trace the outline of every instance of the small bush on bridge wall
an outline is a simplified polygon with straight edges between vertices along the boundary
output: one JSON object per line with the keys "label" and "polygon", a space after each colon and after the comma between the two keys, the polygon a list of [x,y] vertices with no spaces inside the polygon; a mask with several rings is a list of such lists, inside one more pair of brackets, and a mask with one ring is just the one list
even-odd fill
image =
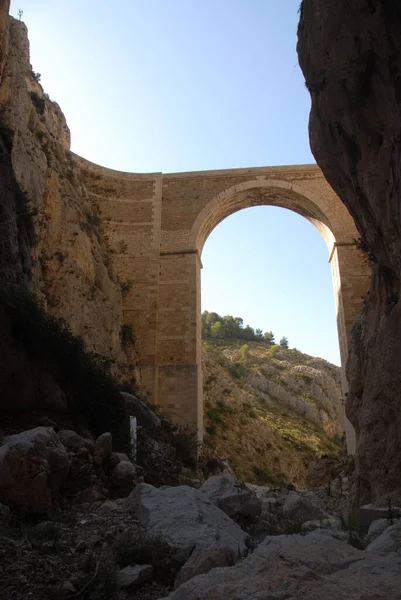
{"label": "small bush on bridge wall", "polygon": [[26,287],[4,288],[0,290],[0,305],[10,317],[13,336],[23,344],[27,353],[49,371],[65,392],[70,402],[73,414],[83,416],[96,436],[108,430],[112,433],[116,447],[126,450],[129,446],[129,422],[123,398],[119,392],[119,386],[110,372],[111,360],[93,352],[86,351],[82,338],[73,335],[66,321],[47,315]]}
{"label": "small bush on bridge wall", "polygon": [[135,336],[133,330],[132,325],[128,324],[123,324],[121,328],[121,344],[123,349],[126,350],[129,348],[134,346],[135,340]]}

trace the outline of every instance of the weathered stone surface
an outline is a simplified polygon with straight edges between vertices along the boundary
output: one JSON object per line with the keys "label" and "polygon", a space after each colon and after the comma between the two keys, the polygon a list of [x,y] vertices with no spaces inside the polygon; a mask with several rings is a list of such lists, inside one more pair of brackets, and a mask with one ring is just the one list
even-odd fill
{"label": "weathered stone surface", "polygon": [[[0,211],[0,271],[6,282],[31,281],[35,291],[44,302],[47,311],[66,320],[74,333],[84,338],[88,348],[123,361],[134,356],[132,350],[123,350],[121,342],[121,329],[123,322],[120,285],[114,281],[107,267],[107,246],[98,227],[97,208],[91,205],[88,193],[79,179],[70,154],[70,133],[64,117],[58,104],[50,100],[34,77],[29,60],[29,46],[26,27],[23,22],[8,17],[8,2],[2,2],[0,8],[0,84],[2,141],[11,148],[11,164],[1,161],[2,207]],[[29,204],[28,211],[36,214],[32,217],[33,231],[29,232],[15,209],[16,185],[21,189]],[[36,239],[35,246],[29,251],[34,232]],[[8,139],[2,140],[6,131]]]}
{"label": "weathered stone surface", "polygon": [[329,518],[324,518],[319,520],[315,520],[305,521],[302,525],[302,530],[309,532],[319,529],[326,529],[335,531],[339,531],[341,528],[341,522],[339,518],[331,517],[327,517]]}
{"label": "weathered stone surface", "polygon": [[132,486],[137,472],[134,464],[127,460],[123,460],[117,464],[113,471],[112,478],[113,485],[124,488],[127,487]]}
{"label": "weathered stone surface", "polygon": [[181,569],[175,581],[175,589],[190,579],[198,575],[208,573],[212,568],[232,566],[236,563],[236,557],[233,552],[225,548],[212,549],[208,548],[203,548],[201,549],[195,549],[186,563]]}
{"label": "weathered stone surface", "polygon": [[201,486],[200,490],[207,498],[213,502],[231,518],[235,520],[242,518],[253,520],[261,514],[261,501],[232,475],[217,475],[208,478],[206,482]]}
{"label": "weathered stone surface", "polygon": [[110,432],[105,432],[98,437],[95,442],[94,449],[94,453],[96,457],[103,459],[107,458],[111,455],[112,451],[112,436]]}
{"label": "weathered stone surface", "polygon": [[33,512],[42,513],[50,508],[52,500],[67,477],[69,466],[68,454],[52,428],[39,427],[19,434],[6,437],[0,449],[0,500],[12,508],[26,509]]}
{"label": "weathered stone surface", "polygon": [[170,600],[247,600],[265,600],[269,598],[276,600],[286,600],[290,598],[301,598],[305,600],[370,600],[400,600],[399,577],[401,566],[401,556],[383,556],[358,550],[343,542],[316,532],[304,535],[270,537],[260,544],[253,554],[233,567],[214,569],[207,574],[196,577],[183,584],[168,596]]}
{"label": "weathered stone surface", "polygon": [[286,518],[302,521],[310,521],[329,517],[328,513],[321,508],[319,499],[312,493],[305,494],[301,496],[296,492],[292,491],[288,493],[283,506],[283,512]]}
{"label": "weathered stone surface", "polygon": [[384,531],[390,527],[390,523],[388,519],[381,518],[371,522],[369,529],[363,540],[364,547],[366,548],[370,544],[376,540]]}
{"label": "weathered stone surface", "polygon": [[109,458],[109,464],[112,468],[122,461],[129,461],[129,460],[128,456],[124,453],[114,452],[113,451]]}
{"label": "weathered stone surface", "polygon": [[57,434],[62,444],[68,449],[75,452],[81,449],[81,448],[85,448],[90,451],[93,451],[94,445],[92,441],[84,438],[74,431],[70,430],[60,430]]}
{"label": "weathered stone surface", "polygon": [[116,572],[116,583],[118,588],[129,588],[134,585],[138,585],[144,583],[151,580],[153,572],[153,565],[130,565]]}
{"label": "weathered stone surface", "polygon": [[401,522],[398,522],[393,525],[386,528],[383,533],[368,545],[366,549],[368,551],[388,554],[386,553],[397,552],[401,549]]}
{"label": "weathered stone surface", "polygon": [[345,410],[355,429],[357,438],[355,487],[353,494],[354,507],[369,501],[380,503],[390,496],[395,504],[401,500],[400,472],[401,468],[401,422],[398,416],[401,411],[401,306],[399,299],[401,272],[400,168],[401,107],[400,98],[401,63],[401,9],[399,3],[374,0],[339,1],[334,4],[321,0],[303,0],[299,30],[298,55],[312,101],[309,129],[311,147],[317,162],[327,179],[353,216],[368,256],[374,265],[370,290],[352,330],[348,367],[349,392]]}
{"label": "weathered stone surface", "polygon": [[196,489],[185,486],[181,486],[158,489],[148,484],[139,484],[128,497],[126,503],[127,507],[146,529],[149,534],[162,537],[172,548],[181,549],[189,552],[196,548],[226,548],[233,551],[236,556],[243,555],[246,551],[247,534],[224,513]]}
{"label": "weathered stone surface", "polygon": [[320,488],[330,483],[332,489],[334,480],[335,481],[335,485],[342,484],[346,487],[345,478],[351,474],[355,467],[353,455],[344,457],[342,456],[323,457],[318,460],[310,462],[308,467],[308,471],[306,479],[306,484],[307,488]]}

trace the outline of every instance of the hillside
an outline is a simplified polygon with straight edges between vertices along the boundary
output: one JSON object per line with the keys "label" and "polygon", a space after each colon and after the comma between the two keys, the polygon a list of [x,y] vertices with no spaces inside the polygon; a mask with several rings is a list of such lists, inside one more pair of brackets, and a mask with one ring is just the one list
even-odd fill
{"label": "hillside", "polygon": [[218,454],[227,458],[239,478],[249,481],[278,484],[286,482],[302,485],[305,479],[308,463],[317,457],[326,454],[337,454],[341,452],[341,438],[343,433],[342,418],[343,411],[339,368],[322,359],[312,357],[297,351],[250,341],[244,350],[243,340],[225,339],[209,339],[203,342],[204,403],[205,419],[205,445],[216,450]]}

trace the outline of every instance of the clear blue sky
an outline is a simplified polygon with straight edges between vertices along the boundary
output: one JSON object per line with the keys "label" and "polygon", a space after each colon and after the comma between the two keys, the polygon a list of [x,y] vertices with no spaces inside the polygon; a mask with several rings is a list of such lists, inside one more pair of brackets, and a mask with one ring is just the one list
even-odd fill
{"label": "clear blue sky", "polygon": [[[295,50],[299,0],[113,0],[20,0],[12,2],[12,15],[21,9],[29,30],[32,68],[41,74],[44,90],[61,106],[71,130],[73,151],[99,164],[120,170],[139,172],[170,172],[315,162],[309,150],[307,127],[310,102],[298,64]],[[202,309],[240,316],[252,326],[273,330],[277,339],[286,334],[291,345],[339,364],[339,356],[331,278],[327,249],[318,232],[303,218],[286,210],[270,207],[259,207],[239,212],[225,220],[214,230],[206,243],[202,257]]]}

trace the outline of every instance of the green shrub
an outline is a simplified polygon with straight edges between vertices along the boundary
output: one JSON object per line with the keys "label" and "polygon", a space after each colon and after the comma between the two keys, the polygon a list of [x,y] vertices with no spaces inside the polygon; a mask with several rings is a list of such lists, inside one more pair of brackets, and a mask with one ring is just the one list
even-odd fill
{"label": "green shrub", "polygon": [[196,466],[198,454],[198,442],[196,432],[194,429],[189,426],[179,426],[174,433],[174,445],[177,457],[186,467],[195,468]]}
{"label": "green shrub", "polygon": [[220,411],[216,408],[213,408],[208,410],[206,414],[209,421],[216,423],[223,423],[224,420]]}
{"label": "green shrub", "polygon": [[32,91],[30,94],[31,99],[39,115],[43,115],[45,110],[45,100]]}
{"label": "green shrub", "polygon": [[254,466],[252,470],[254,475],[257,482],[263,484],[269,484],[275,486],[280,486],[285,484],[284,480],[280,477],[274,475],[268,470],[260,467]]}
{"label": "green shrub", "polygon": [[108,431],[112,433],[116,448],[127,450],[129,446],[129,421],[123,398],[119,392],[119,386],[110,372],[112,360],[96,353],[86,351],[82,338],[73,335],[68,325],[64,320],[47,315],[35,301],[32,295],[25,286],[4,288],[0,290],[0,305],[10,317],[13,336],[22,343],[30,356],[45,367],[53,376],[65,392],[69,400],[72,413],[77,416],[82,415],[95,435]]}
{"label": "green shrub", "polygon": [[272,345],[269,350],[269,354],[271,358],[277,358],[277,355],[280,350],[280,346],[278,345]]}
{"label": "green shrub", "polygon": [[245,376],[246,370],[245,364],[242,362],[237,362],[235,363],[229,363],[228,365],[228,369],[230,373],[234,378],[239,379]]}
{"label": "green shrub", "polygon": [[123,324],[121,328],[121,344],[123,349],[126,350],[129,348],[134,346],[135,340],[135,336],[133,330],[132,325],[128,324]]}
{"label": "green shrub", "polygon": [[210,436],[214,436],[216,434],[217,430],[216,424],[214,423],[212,423],[205,427],[205,429],[206,433]]}

